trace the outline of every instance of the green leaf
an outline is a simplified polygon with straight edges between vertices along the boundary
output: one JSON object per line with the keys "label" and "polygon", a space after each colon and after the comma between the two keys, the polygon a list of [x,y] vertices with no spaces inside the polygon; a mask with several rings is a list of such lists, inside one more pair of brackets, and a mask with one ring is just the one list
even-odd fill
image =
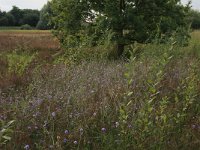
{"label": "green leaf", "polygon": [[6,136],[3,136],[4,139],[10,141],[11,139],[11,137],[4,135]]}

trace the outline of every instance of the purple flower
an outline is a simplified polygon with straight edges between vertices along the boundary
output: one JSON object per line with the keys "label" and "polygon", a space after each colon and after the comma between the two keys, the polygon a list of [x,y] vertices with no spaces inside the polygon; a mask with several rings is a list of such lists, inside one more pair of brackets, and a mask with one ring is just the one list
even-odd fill
{"label": "purple flower", "polygon": [[106,128],[102,128],[101,130],[102,132],[106,132]]}
{"label": "purple flower", "polygon": [[76,141],[73,142],[75,145],[79,143]]}
{"label": "purple flower", "polygon": [[56,115],[55,111],[54,113],[53,111],[51,115],[53,116],[51,117],[53,117],[57,116]]}
{"label": "purple flower", "polygon": [[65,144],[67,141],[67,139],[65,137],[63,141]]}
{"label": "purple flower", "polygon": [[69,134],[69,131],[67,130],[66,129],[64,133],[66,134]]}
{"label": "purple flower", "polygon": [[24,146],[24,149],[26,150],[30,149],[30,146],[28,144]]}

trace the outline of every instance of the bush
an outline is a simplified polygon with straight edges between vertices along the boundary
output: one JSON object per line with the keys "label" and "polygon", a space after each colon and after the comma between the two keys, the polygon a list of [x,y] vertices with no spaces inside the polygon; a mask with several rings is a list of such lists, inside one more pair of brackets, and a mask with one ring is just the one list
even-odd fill
{"label": "bush", "polygon": [[30,25],[26,24],[24,25],[23,25],[19,28],[22,30],[32,30],[33,29]]}

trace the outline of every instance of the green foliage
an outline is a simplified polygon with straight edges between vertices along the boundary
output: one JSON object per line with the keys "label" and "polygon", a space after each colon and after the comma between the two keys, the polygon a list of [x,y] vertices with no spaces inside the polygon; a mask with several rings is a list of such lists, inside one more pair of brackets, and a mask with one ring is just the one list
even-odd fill
{"label": "green foliage", "polygon": [[[200,102],[199,104],[200,71],[199,42],[195,42],[191,45],[184,47],[180,47],[179,44],[172,39],[166,43],[149,43],[147,44],[135,43],[129,47],[131,58],[126,62],[122,60],[115,61],[99,60],[95,58],[95,52],[88,49],[82,52],[85,47],[78,49],[71,49],[63,54],[55,64],[41,64],[35,68],[31,75],[32,82],[20,90],[12,89],[0,95],[2,102],[3,119],[6,123],[10,120],[18,120],[15,125],[12,139],[4,146],[8,149],[23,149],[25,145],[29,145],[31,149],[46,149],[50,148],[59,149],[115,149],[119,150],[124,149],[195,149],[199,149]],[[9,57],[8,65],[12,64],[19,70],[25,67],[18,67],[17,63],[21,60],[26,63],[29,60],[21,57],[33,56],[26,51],[18,52],[11,53],[12,57]],[[109,40],[114,35],[110,31],[105,39]],[[7,99],[16,99],[8,104]],[[109,49],[109,42],[101,45],[107,45]],[[82,63],[71,63],[80,61]],[[8,109],[12,111],[13,113],[8,112]],[[99,47],[100,51],[104,47]],[[88,54],[93,52],[92,56]]]}
{"label": "green foliage", "polygon": [[0,145],[4,145],[11,140],[12,134],[13,132],[12,127],[13,129],[13,125],[15,121],[14,120],[10,121],[7,123],[6,123],[2,120],[0,120],[1,121],[0,124]]}
{"label": "green foliage", "polygon": [[21,54],[16,53],[18,52],[14,52],[12,53],[7,55],[8,63],[8,71],[11,73],[16,73],[18,75],[22,75],[26,70],[28,65],[31,63],[35,56],[33,55],[31,55],[31,56],[25,53]]}
{"label": "green foliage", "polygon": [[20,25],[19,23],[20,19],[24,16],[23,15],[22,9],[21,11],[18,7],[14,6],[13,6],[12,10],[9,12],[14,16],[15,20],[15,26],[19,26]]}
{"label": "green foliage", "polygon": [[12,10],[11,10],[8,12],[1,12],[0,10],[0,26],[19,26],[25,24],[29,24],[31,26],[36,27],[37,23],[38,23],[39,19],[40,12],[38,10],[24,9],[19,9],[18,7],[14,6],[13,6]]}
{"label": "green foliage", "polygon": [[98,37],[91,40],[98,42],[101,38],[105,31],[111,30],[114,34],[111,41],[117,45],[117,52],[118,56],[122,54],[124,50],[124,46],[130,44],[135,42],[133,41],[142,42],[151,41],[157,35],[167,34],[170,35],[179,27],[188,29],[188,23],[186,18],[189,8],[188,6],[184,7],[184,6],[180,4],[180,0],[173,0],[155,1],[157,0],[146,1],[128,0],[130,1],[121,0],[115,1],[111,0],[103,1],[94,1],[92,0],[88,1],[84,0],[80,1],[76,0],[52,0],[51,5],[53,12],[52,17],[52,21],[55,25],[55,28],[57,32],[56,36],[60,39],[61,43],[68,46],[65,39],[71,35],[78,37],[74,40],[81,44],[80,39],[78,36],[81,32],[87,37]]}
{"label": "green foliage", "polygon": [[200,29],[200,12],[199,11],[191,10],[189,15],[190,17],[191,23],[192,21],[191,28],[194,29]]}
{"label": "green foliage", "polygon": [[43,6],[43,7],[40,12],[40,18],[38,23],[37,24],[36,28],[42,30],[47,30],[52,28],[52,25],[50,25],[50,16],[52,13],[50,5],[50,2],[47,2],[47,4]]}
{"label": "green foliage", "polygon": [[24,25],[23,25],[19,28],[22,30],[29,30],[33,29],[30,25],[26,24]]}
{"label": "green foliage", "polygon": [[1,17],[0,20],[0,25],[3,26],[7,26],[8,24],[8,19],[5,17]]}
{"label": "green foliage", "polygon": [[22,20],[20,20],[20,24],[27,24],[33,27],[36,27],[37,24],[39,19],[39,15],[33,12],[29,12],[31,13],[28,13],[24,15],[23,16]]}

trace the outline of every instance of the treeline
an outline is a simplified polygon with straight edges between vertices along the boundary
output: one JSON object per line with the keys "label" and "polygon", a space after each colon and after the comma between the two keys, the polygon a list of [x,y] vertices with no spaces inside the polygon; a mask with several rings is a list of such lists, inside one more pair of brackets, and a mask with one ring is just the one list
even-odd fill
{"label": "treeline", "polygon": [[[51,4],[49,1],[48,3],[44,5],[42,9],[39,11],[40,10],[25,9],[21,9],[15,6],[13,6],[12,10],[10,10],[9,12],[1,11],[0,9],[0,26],[21,26],[28,25],[31,27],[43,30],[51,29],[54,26],[50,25],[50,24],[49,20],[52,13],[51,8]],[[200,12],[196,10],[191,10],[189,14],[189,17],[191,21],[191,28],[194,29],[200,29]]]}
{"label": "treeline", "polygon": [[0,9],[0,26],[30,26],[31,28],[35,28],[44,30],[47,29],[51,29],[52,27],[49,23],[49,15],[51,14],[50,7],[50,3],[48,2],[47,4],[43,6],[43,8],[39,11],[40,10],[25,9],[21,9],[15,6],[13,6],[12,10],[10,10],[9,12],[1,11]]}
{"label": "treeline", "polygon": [[3,26],[20,26],[26,24],[27,24],[33,27],[37,27],[36,26],[39,20],[40,16],[40,11],[36,10],[26,9],[19,9],[18,7],[14,6],[13,6],[12,10],[11,10],[8,12],[1,12],[0,10],[0,25]]}

